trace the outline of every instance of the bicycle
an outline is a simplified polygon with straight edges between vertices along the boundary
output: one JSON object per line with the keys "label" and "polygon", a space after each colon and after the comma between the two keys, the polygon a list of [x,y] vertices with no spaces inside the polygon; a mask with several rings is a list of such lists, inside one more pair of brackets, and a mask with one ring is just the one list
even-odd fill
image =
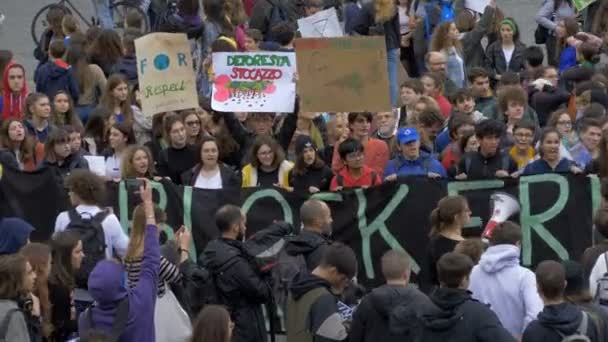
{"label": "bicycle", "polygon": [[[31,25],[31,32],[32,38],[36,45],[40,45],[40,38],[43,32],[48,28],[48,24],[46,20],[46,12],[54,6],[62,6],[66,14],[70,14],[78,17],[87,28],[99,24],[99,19],[93,16],[89,21],[85,17],[70,0],[59,0],[59,2],[42,7],[36,14],[33,19]],[[139,5],[139,0],[109,0],[109,6],[113,20],[115,29],[122,29],[124,26],[124,21],[128,13],[135,11],[143,18],[143,24],[142,31],[144,34],[150,31],[150,24],[148,18]]]}

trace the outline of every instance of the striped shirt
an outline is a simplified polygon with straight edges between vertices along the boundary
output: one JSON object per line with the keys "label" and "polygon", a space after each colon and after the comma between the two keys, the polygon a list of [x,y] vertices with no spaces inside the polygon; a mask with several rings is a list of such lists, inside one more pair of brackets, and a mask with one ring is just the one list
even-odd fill
{"label": "striped shirt", "polygon": [[[176,283],[181,281],[182,276],[178,268],[164,257],[161,256],[157,290],[157,296],[160,297],[164,296],[166,283]],[[127,279],[129,288],[133,288],[137,285],[139,278],[143,256],[142,257],[125,261],[125,268],[127,272]]]}

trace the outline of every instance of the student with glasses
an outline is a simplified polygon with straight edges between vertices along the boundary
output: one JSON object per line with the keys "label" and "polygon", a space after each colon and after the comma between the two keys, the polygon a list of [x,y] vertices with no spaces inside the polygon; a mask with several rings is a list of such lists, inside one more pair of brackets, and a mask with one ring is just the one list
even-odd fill
{"label": "student with glasses", "polygon": [[181,113],[182,120],[183,120],[185,125],[187,137],[187,143],[190,145],[198,145],[201,141],[201,139],[205,132],[202,127],[201,118],[195,110],[186,110]]}
{"label": "student with glasses", "polygon": [[333,191],[341,190],[345,188],[361,187],[365,188],[376,185],[381,184],[380,174],[370,167],[365,164],[365,158],[364,147],[360,141],[353,138],[348,138],[338,146],[338,150],[339,156],[344,166],[333,178],[330,184],[330,190]]}

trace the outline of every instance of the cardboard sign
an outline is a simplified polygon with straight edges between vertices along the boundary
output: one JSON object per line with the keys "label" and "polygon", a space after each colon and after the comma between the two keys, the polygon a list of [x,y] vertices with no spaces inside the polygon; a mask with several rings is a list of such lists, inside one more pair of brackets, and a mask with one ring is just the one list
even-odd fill
{"label": "cardboard sign", "polygon": [[465,0],[465,8],[469,9],[478,13],[484,13],[485,9],[485,7],[489,4],[489,0]]}
{"label": "cardboard sign", "polygon": [[308,112],[343,112],[366,111],[377,112],[391,110],[385,41],[384,37],[380,36],[373,37],[316,38],[296,39],[295,45],[299,78],[298,89],[301,110]]}
{"label": "cardboard sign", "polygon": [[582,11],[583,10],[591,4],[595,2],[597,0],[573,0],[573,3],[575,7],[578,11]]}
{"label": "cardboard sign", "polygon": [[158,113],[199,107],[198,97],[191,53],[190,45],[185,34],[167,33],[152,33],[135,40],[139,86],[143,113],[150,116]]}
{"label": "cardboard sign", "polygon": [[339,22],[335,7],[318,12],[311,16],[299,19],[297,20],[299,32],[303,38],[325,38],[342,37],[344,34],[341,26]]}
{"label": "cardboard sign", "polygon": [[212,92],[212,106],[214,110],[226,112],[235,111],[258,112],[293,112],[295,103],[296,87],[293,79],[296,68],[295,54],[291,52],[261,52],[239,53],[223,53],[213,53],[213,60],[214,82]]}

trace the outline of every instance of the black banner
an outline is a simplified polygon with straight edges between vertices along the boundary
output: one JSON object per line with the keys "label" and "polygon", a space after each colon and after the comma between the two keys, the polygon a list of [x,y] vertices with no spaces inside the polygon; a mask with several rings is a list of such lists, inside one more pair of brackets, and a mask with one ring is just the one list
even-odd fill
{"label": "black banner", "polygon": [[[390,248],[401,249],[413,257],[413,272],[418,273],[423,262],[428,241],[429,215],[440,199],[448,194],[461,194],[467,197],[474,217],[470,227],[465,228],[465,236],[479,236],[490,214],[489,196],[496,191],[508,192],[520,200],[521,211],[514,220],[519,221],[523,228],[522,259],[523,265],[532,266],[545,259],[579,259],[585,248],[591,245],[593,211],[600,205],[599,180],[595,177],[546,174],[524,177],[519,180],[459,181],[452,182],[431,180],[424,178],[410,178],[397,183],[387,183],[375,188],[316,194],[315,197],[326,201],[332,207],[334,239],[350,245],[357,253],[360,263],[359,281],[373,285],[381,280],[379,262],[381,255]],[[299,207],[307,197],[275,188],[258,189],[254,188],[240,191],[206,190],[177,186],[167,181],[154,184],[156,201],[167,213],[169,226],[175,229],[184,224],[193,230],[195,255],[200,253],[208,241],[218,235],[214,222],[214,212],[227,202],[241,206],[247,214],[249,235],[277,220],[283,220],[299,226]],[[31,240],[44,241],[51,237],[56,216],[70,205],[65,191],[47,170],[28,174],[5,169],[0,183],[1,199],[0,213],[4,216],[19,216],[31,222],[37,229]],[[112,207],[120,219],[124,229],[128,231],[130,215],[137,198],[126,182],[115,183],[109,182],[108,189],[107,206]]]}

